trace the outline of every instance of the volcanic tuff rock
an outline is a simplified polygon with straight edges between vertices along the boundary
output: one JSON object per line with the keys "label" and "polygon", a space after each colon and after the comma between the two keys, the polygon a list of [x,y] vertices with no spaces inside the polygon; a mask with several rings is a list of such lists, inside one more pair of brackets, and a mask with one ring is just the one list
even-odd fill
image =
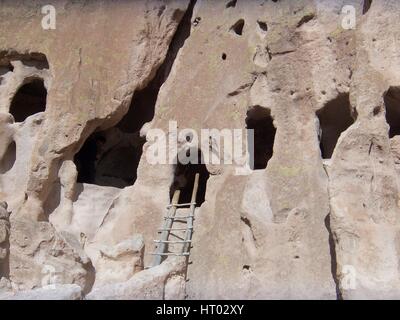
{"label": "volcanic tuff rock", "polygon": [[[41,8],[49,1],[5,0],[0,4],[0,200],[9,204],[0,206],[0,297],[24,297],[39,299],[55,292],[59,298],[122,299],[207,299],[304,298],[309,299],[396,298],[400,296],[399,266],[400,166],[400,3],[396,0],[278,0],[225,0],[56,1],[56,30],[43,30]],[[151,164],[146,157],[151,149],[151,129],[167,130],[175,120],[179,129],[255,129],[254,166],[248,175],[239,175],[235,164],[207,164],[198,168],[202,172],[189,264],[181,259],[168,258],[159,266],[153,267],[154,242],[175,186],[185,187],[190,179],[184,165]],[[345,28],[343,22],[352,11],[341,11],[345,5],[353,6],[355,17],[355,28]],[[210,149],[217,150],[222,141],[210,141]],[[184,144],[185,137],[179,136],[178,146]]]}

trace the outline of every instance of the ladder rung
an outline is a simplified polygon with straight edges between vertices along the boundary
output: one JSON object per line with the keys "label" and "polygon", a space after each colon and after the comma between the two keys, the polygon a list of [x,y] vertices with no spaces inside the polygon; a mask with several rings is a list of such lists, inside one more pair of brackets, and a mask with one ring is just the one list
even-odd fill
{"label": "ladder rung", "polygon": [[185,228],[170,228],[162,229],[158,229],[159,232],[166,231],[179,231],[190,230],[194,228],[192,227],[189,227]]}
{"label": "ladder rung", "polygon": [[181,207],[191,205],[196,205],[196,202],[191,202],[193,203],[176,204],[171,204],[167,205],[167,208],[176,207]]}
{"label": "ladder rung", "polygon": [[194,216],[186,216],[178,217],[174,216],[176,217],[164,217],[165,220],[171,219],[174,220],[185,219],[194,218]]}
{"label": "ladder rung", "polygon": [[189,253],[179,253],[181,254],[175,253],[149,253],[149,255],[153,255],[168,256],[189,256]]}
{"label": "ladder rung", "polygon": [[174,237],[183,241],[185,239],[173,233],[170,233],[170,236]]}
{"label": "ladder rung", "polygon": [[189,240],[182,240],[178,241],[158,240],[152,240],[156,243],[179,243],[183,244],[186,243],[190,243],[193,241]]}

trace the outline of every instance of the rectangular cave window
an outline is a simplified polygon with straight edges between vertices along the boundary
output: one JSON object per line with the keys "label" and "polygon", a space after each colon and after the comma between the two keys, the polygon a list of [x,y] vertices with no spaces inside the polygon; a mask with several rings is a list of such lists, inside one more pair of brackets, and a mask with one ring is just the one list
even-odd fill
{"label": "rectangular cave window", "polygon": [[266,169],[267,165],[273,154],[273,149],[276,132],[276,129],[273,123],[273,119],[271,113],[269,109],[258,106],[254,106],[248,110],[246,120],[246,129],[254,129],[254,145],[249,149],[250,153],[251,161],[253,164],[252,170],[259,170]]}
{"label": "rectangular cave window", "polygon": [[199,183],[198,190],[196,198],[196,207],[200,207],[204,203],[205,199],[207,183],[209,177],[209,173],[207,169],[205,164],[201,163],[202,155],[201,151],[198,151],[198,164],[189,163],[184,165],[178,161],[178,163],[174,168],[174,176],[173,181],[170,187],[170,201],[172,201],[172,198],[176,190],[181,190],[179,201],[180,204],[190,203],[196,174],[199,173]]}
{"label": "rectangular cave window", "polygon": [[330,159],[333,153],[340,135],[354,123],[356,115],[352,113],[349,97],[349,94],[340,94],[334,99],[325,104],[325,106],[316,113],[319,120],[320,128],[320,146],[321,154],[323,159]]}

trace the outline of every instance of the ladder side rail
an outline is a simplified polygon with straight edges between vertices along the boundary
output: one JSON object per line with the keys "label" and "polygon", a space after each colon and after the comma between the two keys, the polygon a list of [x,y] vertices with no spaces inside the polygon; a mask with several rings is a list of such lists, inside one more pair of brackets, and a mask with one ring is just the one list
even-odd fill
{"label": "ladder side rail", "polygon": [[192,237],[193,229],[193,223],[196,206],[195,202],[196,202],[197,195],[199,183],[199,177],[200,177],[199,173],[196,173],[193,188],[191,199],[190,212],[189,218],[187,220],[187,229],[185,237],[185,241],[186,241],[182,249],[182,253],[189,253],[191,245],[191,244],[192,243],[187,241],[191,241]]}
{"label": "ladder side rail", "polygon": [[[153,266],[155,266],[160,265],[162,261],[163,255],[165,252],[167,247],[167,243],[164,241],[167,241],[169,237],[170,231],[172,227],[173,221],[173,219],[166,219],[164,223],[163,230],[164,230],[161,234],[160,240],[160,244],[157,247],[157,251],[155,252],[159,254],[154,256]],[[168,212],[168,217],[172,218],[176,215],[177,207],[173,205],[179,204],[180,190],[176,190],[174,193],[172,200],[172,205],[169,211]]]}

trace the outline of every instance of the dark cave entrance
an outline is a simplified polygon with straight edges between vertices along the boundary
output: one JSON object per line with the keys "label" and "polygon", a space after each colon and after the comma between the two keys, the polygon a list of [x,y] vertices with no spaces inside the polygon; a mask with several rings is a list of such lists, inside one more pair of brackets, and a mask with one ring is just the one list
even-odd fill
{"label": "dark cave entrance", "polygon": [[384,101],[386,110],[386,120],[390,128],[389,131],[389,138],[392,138],[397,135],[400,135],[400,87],[391,87],[387,92],[384,97]]}
{"label": "dark cave entrance", "polygon": [[137,170],[143,150],[143,146],[146,141],[146,138],[140,136],[140,131],[144,124],[151,121],[154,117],[155,107],[159,90],[162,84],[163,74],[157,72],[157,76],[143,89],[134,93],[128,111],[118,124],[113,128],[100,132],[93,133],[86,141],[82,148],[75,156],[75,161],[78,171],[78,182],[121,188],[124,188],[135,183],[137,176]]}
{"label": "dark cave entrance", "polygon": [[246,129],[254,129],[254,146],[249,140],[248,146],[250,153],[250,160],[253,165],[250,169],[254,170],[259,170],[266,169],[267,165],[273,154],[273,149],[276,132],[276,129],[274,125],[270,110],[259,106],[254,106],[247,112],[246,123]]}
{"label": "dark cave entrance", "polygon": [[320,144],[321,154],[323,159],[330,159],[336,146],[338,140],[342,132],[349,128],[354,122],[356,117],[352,115],[350,102],[349,98],[349,94],[340,94],[338,97],[330,101],[321,109],[316,113],[319,120],[320,128]]}
{"label": "dark cave entrance", "polygon": [[209,173],[207,169],[205,164],[201,163],[202,155],[201,151],[198,151],[198,155],[199,163],[193,163],[183,164],[179,162],[174,167],[174,179],[171,185],[170,190],[170,202],[176,190],[181,190],[180,198],[179,199],[179,203],[190,203],[196,174],[199,173],[199,183],[198,190],[196,198],[196,207],[200,207],[205,201],[207,182],[209,178]]}
{"label": "dark cave entrance", "polygon": [[133,185],[137,177],[137,170],[140,160],[145,139],[139,135],[139,131],[132,133],[126,133],[116,127],[103,131],[93,133],[85,142],[80,151],[76,154],[74,159],[78,172],[77,182],[84,183],[121,188]]}
{"label": "dark cave entrance", "polygon": [[115,127],[101,132],[95,132],[88,138],[82,148],[75,156],[75,161],[78,171],[78,182],[85,183],[122,188],[129,186],[134,184],[137,178],[137,170],[143,150],[143,146],[145,142],[145,138],[140,136],[140,131],[144,124],[152,120],[155,113],[155,107],[159,90],[163,82],[164,74],[159,72],[149,85],[143,89],[134,93],[130,106],[127,113]]}
{"label": "dark cave entrance", "polygon": [[112,187],[123,188],[134,184],[137,178],[137,171],[146,138],[140,136],[140,131],[144,124],[151,121],[154,117],[156,100],[158,95],[160,83],[160,78],[156,77],[149,85],[142,90],[135,92],[128,111],[118,124],[113,128],[100,132],[93,133],[86,141],[81,149],[75,156],[75,162],[78,172],[78,182]]}
{"label": "dark cave entrance", "polygon": [[44,112],[46,107],[47,93],[44,83],[43,79],[34,79],[29,82],[25,84],[18,90],[13,99],[10,106],[10,112],[13,116],[16,122],[22,122],[30,116],[40,112]]}

